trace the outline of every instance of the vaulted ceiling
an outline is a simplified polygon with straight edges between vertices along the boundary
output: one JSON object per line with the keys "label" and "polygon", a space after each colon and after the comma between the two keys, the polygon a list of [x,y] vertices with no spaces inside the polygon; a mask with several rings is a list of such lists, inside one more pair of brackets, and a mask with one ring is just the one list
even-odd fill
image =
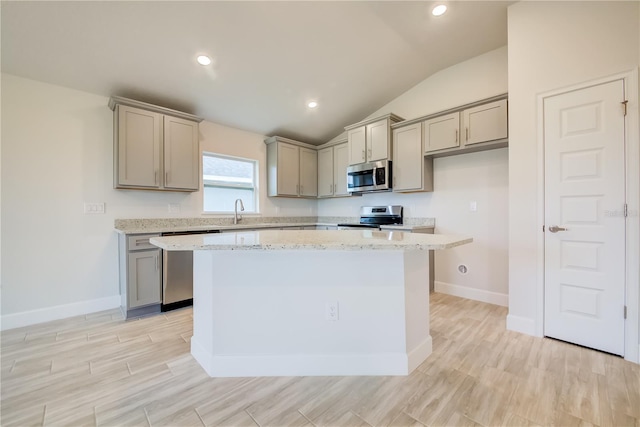
{"label": "vaulted ceiling", "polygon": [[[3,72],[106,96],[119,95],[199,115],[210,121],[267,135],[278,135],[316,144],[325,142],[342,132],[344,126],[360,120],[431,75],[454,64],[505,45],[507,41],[507,6],[512,2],[496,1],[448,1],[449,9],[445,15],[436,18],[430,13],[436,2],[370,1],[313,1],[287,2],[201,1],[45,2],[1,1],[1,64]],[[194,60],[199,53],[208,55],[214,60],[210,66],[201,66]],[[306,108],[311,99],[320,103],[316,109]]]}

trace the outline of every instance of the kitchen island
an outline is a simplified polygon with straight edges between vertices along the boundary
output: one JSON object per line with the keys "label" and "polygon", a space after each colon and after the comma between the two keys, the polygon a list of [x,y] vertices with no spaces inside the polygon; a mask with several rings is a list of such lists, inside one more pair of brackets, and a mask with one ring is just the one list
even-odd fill
{"label": "kitchen island", "polygon": [[439,250],[470,243],[472,239],[458,236],[415,234],[390,231],[353,230],[335,231],[319,231],[268,230],[259,231],[152,238],[151,243],[166,250],[194,250],[194,292],[192,354],[211,377],[327,375],[407,375],[431,354],[431,337],[429,331],[429,250]]}

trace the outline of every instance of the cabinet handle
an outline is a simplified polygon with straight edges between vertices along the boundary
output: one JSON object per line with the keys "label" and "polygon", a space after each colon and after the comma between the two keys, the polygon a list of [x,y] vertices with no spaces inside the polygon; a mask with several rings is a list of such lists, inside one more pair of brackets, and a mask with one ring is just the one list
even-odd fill
{"label": "cabinet handle", "polygon": [[372,157],[372,149],[368,149],[368,158],[371,159]]}
{"label": "cabinet handle", "polygon": [[158,184],[158,172],[159,171],[155,170],[154,175],[154,184]]}
{"label": "cabinet handle", "polygon": [[300,186],[298,183],[296,186],[296,192],[299,196],[300,192]]}
{"label": "cabinet handle", "polygon": [[169,182],[169,172],[165,172],[165,184],[168,184]]}
{"label": "cabinet handle", "polygon": [[157,272],[159,269],[158,256],[157,254],[155,257],[155,268]]}
{"label": "cabinet handle", "polygon": [[455,142],[458,143],[458,131],[456,128],[455,133]]}
{"label": "cabinet handle", "polygon": [[334,186],[334,195],[337,191],[337,184],[334,184],[333,188]]}
{"label": "cabinet handle", "polygon": [[466,137],[466,141],[470,140],[469,139],[469,131],[468,126],[466,129],[465,127]]}
{"label": "cabinet handle", "polygon": [[330,188],[329,193],[332,193],[333,186],[334,185],[330,184]]}
{"label": "cabinet handle", "polygon": [[364,162],[365,158],[365,151],[363,148],[362,153],[362,159]]}

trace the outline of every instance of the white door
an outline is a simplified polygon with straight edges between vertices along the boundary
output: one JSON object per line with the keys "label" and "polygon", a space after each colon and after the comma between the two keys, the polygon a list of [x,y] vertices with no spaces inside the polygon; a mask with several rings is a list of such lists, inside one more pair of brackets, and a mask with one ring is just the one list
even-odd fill
{"label": "white door", "polygon": [[624,353],[625,228],[624,206],[625,200],[624,110],[621,103],[624,99],[624,85],[622,80],[611,82],[550,97],[544,100],[545,204],[545,317],[544,332],[547,336],[620,355]]}

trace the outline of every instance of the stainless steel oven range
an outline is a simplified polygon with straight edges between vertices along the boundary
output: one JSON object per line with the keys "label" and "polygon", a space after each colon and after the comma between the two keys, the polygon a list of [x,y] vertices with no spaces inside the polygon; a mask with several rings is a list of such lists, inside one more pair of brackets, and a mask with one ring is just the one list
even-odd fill
{"label": "stainless steel oven range", "polygon": [[364,206],[360,208],[360,218],[358,223],[347,223],[337,224],[339,230],[368,228],[375,229],[380,229],[381,225],[403,225],[403,207],[396,205],[389,205],[387,206]]}

